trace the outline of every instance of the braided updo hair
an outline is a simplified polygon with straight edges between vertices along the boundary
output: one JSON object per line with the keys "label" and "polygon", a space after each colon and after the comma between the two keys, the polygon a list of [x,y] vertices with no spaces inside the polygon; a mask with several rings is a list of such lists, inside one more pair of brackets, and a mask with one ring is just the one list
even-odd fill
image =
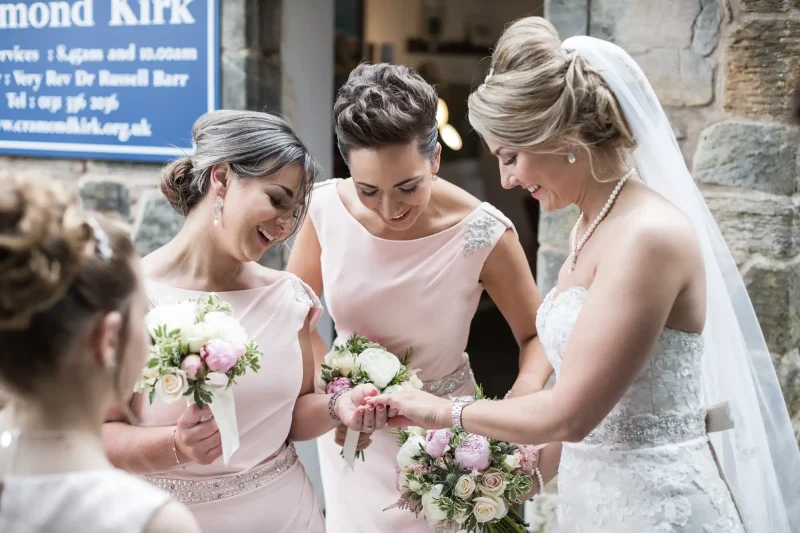
{"label": "braided updo hair", "polygon": [[560,142],[580,145],[592,151],[600,151],[606,154],[622,156],[622,152],[635,146],[633,135],[614,95],[600,75],[577,52],[565,50],[554,26],[542,17],[526,17],[515,22],[505,30],[497,44],[491,60],[491,75],[483,86],[469,96],[469,121],[481,136],[492,139],[507,147],[526,150]]}
{"label": "braided updo hair", "polygon": [[333,109],[334,127],[340,152],[347,162],[350,151],[357,149],[375,149],[416,142],[420,154],[432,162],[435,158],[438,136],[436,116],[438,97],[436,90],[415,71],[405,66],[382,63],[377,65],[361,64],[352,71],[347,81],[340,89]]}
{"label": "braided updo hair", "polygon": [[100,216],[89,216],[82,211],[78,198],[55,184],[12,178],[0,182],[0,348],[0,378],[12,392],[30,393],[38,379],[56,371],[75,338],[90,319],[102,313],[121,311],[125,321],[123,332],[127,330],[127,307],[139,281],[132,260],[136,255],[132,242],[124,231]]}

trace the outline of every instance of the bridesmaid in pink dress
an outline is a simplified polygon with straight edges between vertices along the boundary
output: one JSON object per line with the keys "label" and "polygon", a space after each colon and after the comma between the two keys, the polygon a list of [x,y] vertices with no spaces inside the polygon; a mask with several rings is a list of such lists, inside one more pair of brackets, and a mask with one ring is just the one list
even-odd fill
{"label": "bridesmaid in pink dress", "polygon": [[230,304],[249,337],[257,341],[264,354],[260,371],[238,378],[234,390],[240,446],[226,466],[222,460],[219,432],[208,408],[201,410],[182,401],[167,405],[157,400],[153,405],[142,395],[133,395],[130,406],[139,423],[129,426],[119,414],[105,425],[105,442],[110,458],[118,466],[140,474],[190,507],[204,533],[306,532],[321,533],[326,527],[311,484],[298,458],[292,440],[310,440],[334,428],[338,421],[359,429],[363,423],[363,401],[370,388],[363,386],[339,395],[314,394],[314,367],[310,336],[322,309],[314,293],[294,275],[267,269],[255,263],[268,248],[287,239],[303,216],[317,167],[286,121],[263,112],[217,111],[200,118],[194,126],[195,156],[178,159],[165,169],[161,188],[174,207],[187,217],[183,228],[172,241],[143,260],[149,296],[157,304],[177,302],[212,290]]}
{"label": "bridesmaid in pink dress", "polygon": [[[320,294],[324,286],[327,305],[336,325],[337,338],[344,339],[355,331],[401,355],[411,345],[416,350],[410,366],[421,369],[426,390],[442,396],[472,394],[474,382],[465,350],[471,322],[485,288],[506,318],[520,346],[521,373],[513,388],[516,395],[541,389],[552,371],[536,338],[535,312],[541,301],[523,251],[511,223],[500,211],[436,176],[441,148],[437,142],[436,91],[415,72],[403,66],[382,65],[357,67],[340,93],[333,112],[340,149],[350,168],[351,179],[327,181],[316,188],[307,220],[298,235],[287,267]],[[355,471],[342,476],[341,431],[329,433],[318,440],[329,532],[429,532],[426,522],[403,510],[382,511],[397,500],[396,476],[397,443],[392,433],[367,426],[362,431],[373,431],[365,462],[356,462]],[[318,334],[312,337],[318,365],[327,350]],[[386,418],[381,405],[374,419]]]}

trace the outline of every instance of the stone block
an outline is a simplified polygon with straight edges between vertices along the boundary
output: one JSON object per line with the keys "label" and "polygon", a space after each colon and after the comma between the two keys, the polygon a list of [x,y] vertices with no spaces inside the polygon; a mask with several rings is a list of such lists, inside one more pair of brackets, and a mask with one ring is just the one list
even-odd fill
{"label": "stone block", "polygon": [[568,252],[543,246],[539,248],[537,255],[537,264],[536,281],[538,289],[543,297],[558,283],[558,274],[564,262],[567,260]]}
{"label": "stone block", "polygon": [[222,0],[220,4],[220,47],[223,52],[237,51],[247,48],[247,34],[246,30],[247,18],[246,10],[247,0]]}
{"label": "stone block", "polygon": [[539,242],[557,248],[569,249],[570,243],[569,239],[571,231],[580,213],[579,207],[573,205],[567,208],[549,213],[542,211],[539,218]]}
{"label": "stone block", "polygon": [[134,227],[133,236],[134,243],[138,251],[142,256],[146,255],[167,243],[177,234],[183,224],[183,218],[175,212],[165,198],[158,193],[151,191],[142,201],[142,207]]}
{"label": "stone block", "polygon": [[691,49],[683,50],[672,48],[658,48],[639,55],[633,56],[644,72],[663,105],[668,106],[698,106],[705,105],[711,102],[713,98],[713,64],[710,60],[695,54]]}
{"label": "stone block", "polygon": [[706,201],[719,226],[728,246],[733,254],[737,264],[742,265],[749,256],[756,254],[777,259],[788,259],[800,252],[800,239],[795,230],[800,212],[791,198],[787,197],[752,193],[707,191],[705,195]]}
{"label": "stone block", "polygon": [[0,179],[15,177],[20,177],[44,180],[75,181],[85,172],[86,164],[84,160],[32,158],[7,156],[0,158]]}
{"label": "stone block", "polygon": [[545,0],[544,5],[544,16],[556,27],[562,40],[577,35],[584,35],[588,33],[589,0]]}
{"label": "stone block", "polygon": [[713,125],[702,132],[694,162],[694,177],[698,182],[752,189],[775,194],[792,195],[796,186],[798,143],[799,135],[797,129],[790,126],[736,121],[728,121]]}
{"label": "stone block", "polygon": [[800,349],[795,349],[782,356],[774,354],[772,356],[778,379],[788,410],[792,416],[800,415]]}
{"label": "stone block", "polygon": [[769,13],[784,12],[790,8],[786,0],[740,0],[739,3],[741,10],[745,12]]}
{"label": "stone block", "polygon": [[749,267],[743,277],[768,346],[771,353],[786,353],[797,347],[800,340],[800,262],[781,262],[766,260],[760,260]]}
{"label": "stone block", "polygon": [[[655,49],[688,49],[692,44],[695,22],[701,11],[701,0],[638,0],[634,2],[627,0],[591,0],[590,5],[590,27],[592,36],[612,41],[619,45],[632,55],[640,55]],[[703,0],[703,5],[712,0]]]}
{"label": "stone block", "polygon": [[788,118],[793,106],[793,92],[800,82],[800,19],[785,17],[745,19],[728,33],[726,50],[724,108],[733,113],[750,117],[767,116],[781,120]]}
{"label": "stone block", "polygon": [[279,57],[222,56],[222,107],[228,109],[244,109],[277,111],[281,109],[281,70]]}
{"label": "stone block", "polygon": [[83,180],[79,186],[79,194],[85,208],[94,211],[105,213],[117,214],[126,218],[130,216],[131,196],[129,188],[123,182],[108,180]]}
{"label": "stone block", "polygon": [[694,22],[694,28],[692,40],[692,50],[697,54],[701,56],[707,56],[711,54],[717,46],[721,19],[719,0],[701,0],[701,10]]}

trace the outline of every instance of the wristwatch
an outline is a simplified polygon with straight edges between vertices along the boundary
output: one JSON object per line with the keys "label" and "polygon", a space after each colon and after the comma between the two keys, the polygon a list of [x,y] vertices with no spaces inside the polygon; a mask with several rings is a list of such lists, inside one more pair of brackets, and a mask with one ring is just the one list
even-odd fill
{"label": "wristwatch", "polygon": [[461,396],[453,398],[452,411],[451,410],[452,415],[453,427],[460,431],[466,431],[462,425],[462,412],[463,408],[475,402],[475,398],[472,396]]}

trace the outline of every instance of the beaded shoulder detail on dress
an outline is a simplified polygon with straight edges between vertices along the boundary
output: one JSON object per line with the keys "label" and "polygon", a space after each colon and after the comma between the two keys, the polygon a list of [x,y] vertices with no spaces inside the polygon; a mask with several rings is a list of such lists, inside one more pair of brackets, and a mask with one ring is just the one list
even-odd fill
{"label": "beaded shoulder detail on dress", "polygon": [[494,236],[500,223],[496,218],[486,214],[480,214],[467,222],[465,232],[464,255],[468,255],[482,248],[492,245]]}
{"label": "beaded shoulder detail on dress", "polygon": [[303,304],[310,306],[313,306],[313,302],[305,286],[299,278],[295,275],[291,275],[291,281],[292,281],[294,297],[297,302]]}

